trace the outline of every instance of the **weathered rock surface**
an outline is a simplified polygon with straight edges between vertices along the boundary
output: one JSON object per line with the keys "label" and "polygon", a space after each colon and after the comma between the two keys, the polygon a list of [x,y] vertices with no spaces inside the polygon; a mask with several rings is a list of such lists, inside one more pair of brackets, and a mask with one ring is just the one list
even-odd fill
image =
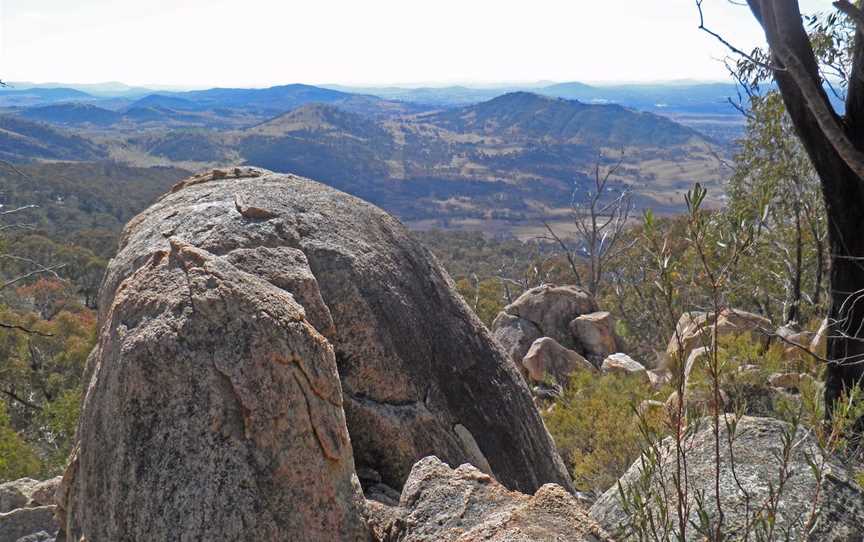
{"label": "weathered rock surface", "polygon": [[59,524],[56,517],[55,494],[60,482],[60,476],[44,481],[26,478],[0,484],[0,541],[33,542],[53,542],[59,530]]}
{"label": "weathered rock surface", "polygon": [[526,320],[502,311],[496,317],[492,324],[492,335],[504,349],[508,356],[524,375],[524,369],[522,365],[522,360],[535,340],[540,338],[544,335],[535,324]]}
{"label": "weathered rock surface", "polygon": [[20,479],[0,484],[0,513],[4,513],[18,508],[22,508],[27,506],[33,491],[40,481],[29,478],[22,478]]}
{"label": "weathered rock surface", "polygon": [[307,322],[304,310],[288,293],[206,251],[173,238],[148,254],[129,277],[117,286],[111,304],[104,309],[100,338],[88,362],[90,377],[78,431],[78,445],[62,489],[66,536],[71,540],[366,540],[368,536],[342,405],[342,396],[333,347]]}
{"label": "weathered rock surface", "polygon": [[581,315],[571,321],[569,325],[570,331],[576,342],[582,346],[587,357],[592,357],[596,359],[603,359],[617,351],[617,346],[614,331],[614,322],[610,312],[600,311],[592,313]]}
{"label": "weathered rock surface", "polygon": [[[719,408],[719,412],[725,412],[731,405],[729,395],[723,390],[719,390],[719,404],[710,388],[686,388],[684,395],[684,410],[689,411],[695,410],[698,414],[705,415],[712,414]],[[666,407],[673,419],[677,416],[678,406],[678,391],[673,391],[666,400]]]}
{"label": "weathered rock surface", "polygon": [[626,354],[622,353],[615,353],[605,358],[601,366],[601,371],[605,373],[613,373],[642,376],[646,382],[650,382],[646,369],[643,365],[636,361]]}
{"label": "weathered rock surface", "polygon": [[58,476],[47,480],[39,482],[34,486],[30,495],[29,507],[56,505],[56,493],[61,483],[62,477]]}
{"label": "weathered rock surface", "polygon": [[[451,281],[435,260],[394,218],[369,204],[308,179],[248,167],[200,174],[183,182],[126,226],[117,255],[109,266],[100,294],[100,325],[111,325],[108,310],[134,281],[123,282],[151,264],[154,254],[166,253],[170,236],[270,283],[281,296],[302,307],[303,322],[333,348],[342,386],[342,401],[356,466],[378,472],[385,485],[400,489],[415,461],[433,453],[454,466],[466,462],[485,464],[506,487],[532,492],[548,481],[571,488],[569,478],[518,371],[454,290]],[[92,373],[100,368],[99,349],[87,369]],[[113,365],[126,359],[112,352]],[[102,332],[103,341],[116,331],[107,329]]]}
{"label": "weathered rock surface", "polygon": [[28,541],[45,541],[54,540],[60,526],[55,517],[55,506],[41,506],[39,507],[23,507],[4,513],[0,513],[0,541],[9,542],[20,542],[24,539]]}
{"label": "weathered rock surface", "polygon": [[492,334],[504,347],[514,362],[519,365],[534,341],[541,337],[551,337],[565,347],[583,355],[587,353],[585,348],[573,334],[569,324],[579,316],[598,312],[597,304],[587,292],[575,286],[542,285],[528,290],[502,311],[492,323]]}
{"label": "weathered rock surface", "polygon": [[579,354],[560,345],[555,339],[548,337],[542,337],[534,342],[526,355],[522,360],[522,364],[531,380],[537,382],[542,382],[549,377],[566,389],[571,374],[576,371],[585,371],[596,372],[596,368],[592,364]]}
{"label": "weathered rock surface", "polygon": [[372,523],[379,539],[391,542],[471,542],[475,541],[506,542],[552,541],[569,542],[605,541],[609,538],[587,514],[587,510],[571,495],[558,485],[548,484],[539,488],[533,496],[509,491],[489,476],[468,464],[452,469],[435,457],[426,457],[414,466],[402,492],[398,508],[388,507],[372,503]]}
{"label": "weathered rock surface", "polygon": [[[750,497],[750,510],[758,509],[767,500],[770,484],[777,488],[780,464],[778,458],[782,449],[782,434],[790,428],[789,424],[770,418],[743,417],[739,421],[733,448],[737,475]],[[826,457],[828,473],[821,487],[819,501],[820,516],[815,528],[806,539],[813,541],[833,542],[860,540],[864,534],[864,490],[847,473],[839,461]],[[807,454],[813,455],[819,463],[824,459],[810,435],[799,433],[796,437],[790,465],[792,475],[785,484],[778,511],[777,534],[790,529],[792,541],[801,539],[801,527],[807,522],[813,500],[817,495],[816,479],[807,462]],[[714,499],[714,439],[711,428],[707,426],[694,435],[689,443],[688,464],[691,503],[690,520],[698,523],[693,496],[702,491],[705,496],[706,510],[711,518],[716,518],[716,505]],[[745,498],[738,487],[731,470],[729,448],[722,445],[720,488],[728,540],[742,539],[745,521]],[[591,515],[610,532],[619,534],[620,540],[636,539],[619,530],[628,523],[619,499],[617,487],[612,487],[591,507]],[[675,492],[671,483],[671,475],[665,480],[655,473],[651,480],[654,488],[667,487],[673,514],[675,509]],[[640,477],[641,462],[637,461],[620,480],[625,487],[631,487]],[[671,442],[667,440],[662,464],[668,474],[674,472],[675,455]],[[686,540],[704,540],[691,528]],[[727,442],[726,424],[721,422],[721,442]],[[756,538],[751,530],[751,540]]]}

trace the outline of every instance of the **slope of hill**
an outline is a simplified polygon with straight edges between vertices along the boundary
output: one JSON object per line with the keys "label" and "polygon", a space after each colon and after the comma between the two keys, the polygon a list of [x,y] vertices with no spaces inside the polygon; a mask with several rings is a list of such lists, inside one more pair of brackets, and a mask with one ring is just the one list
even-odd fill
{"label": "slope of hill", "polygon": [[502,96],[484,103],[435,112],[381,119],[357,114],[331,104],[309,104],[244,130],[227,132],[175,131],[131,137],[128,144],[171,163],[194,158],[197,167],[241,161],[277,171],[291,172],[316,178],[373,202],[418,225],[446,220],[463,222],[496,219],[504,223],[533,222],[565,214],[574,190],[581,191],[591,182],[587,174],[602,151],[605,164],[612,164],[623,150],[624,164],[613,182],[638,188],[640,205],[662,209],[680,206],[677,194],[696,180],[709,184],[721,179],[713,141],[664,117],[634,111],[615,105],[595,105],[519,92]]}
{"label": "slope of hill", "polygon": [[684,112],[693,113],[734,114],[735,110],[728,103],[727,98],[738,96],[734,83],[704,83],[690,82],[643,84],[616,84],[588,85],[577,81],[551,84],[515,85],[484,88],[458,86],[409,88],[399,87],[351,87],[337,86],[327,87],[346,92],[371,94],[386,99],[448,107],[455,107],[482,102],[512,92],[529,92],[547,96],[578,100],[587,103],[613,103],[642,110]]}
{"label": "slope of hill", "polygon": [[295,133],[320,134],[350,134],[357,137],[368,138],[380,137],[387,134],[386,130],[371,118],[347,111],[336,106],[317,103],[300,107],[259,124],[250,128],[246,132],[250,134],[269,136],[283,136]]}
{"label": "slope of hill", "polygon": [[165,108],[175,110],[193,110],[200,109],[200,106],[191,100],[174,96],[159,94],[150,94],[131,103],[128,108],[130,109],[141,108]]}
{"label": "slope of hill", "polygon": [[292,84],[258,89],[232,88],[215,88],[206,90],[171,93],[161,93],[143,98],[132,106],[149,106],[156,105],[181,110],[196,110],[231,109],[263,113],[271,116],[285,112],[310,103],[318,103],[338,105],[346,110],[373,115],[388,115],[409,113],[423,110],[417,106],[384,100],[378,97],[345,92],[303,84]]}
{"label": "slope of hill", "polygon": [[[507,94],[482,103],[457,108],[401,114],[380,112],[395,102],[303,86],[278,89],[224,89],[183,94],[182,100],[200,100],[202,109],[178,110],[159,106],[156,97],[116,114],[120,121],[107,125],[78,124],[78,133],[100,142],[101,147],[84,139],[69,140],[78,147],[50,155],[34,143],[11,156],[51,160],[93,160],[106,157],[137,166],[174,166],[189,170],[244,162],[274,170],[310,176],[376,203],[420,227],[500,223],[507,230],[520,223],[533,233],[542,220],[565,220],[573,195],[582,193],[591,183],[589,175],[598,159],[611,166],[623,152],[623,164],[612,182],[622,189],[626,186],[636,189],[638,204],[661,211],[681,208],[681,193],[695,181],[710,185],[722,180],[715,142],[666,118],[609,104],[591,104],[521,92]],[[28,114],[69,121],[99,113],[110,121],[112,112],[82,105],[41,108]],[[253,108],[299,102],[319,97],[332,103],[305,103],[291,110],[264,117],[266,110]],[[247,99],[253,109],[221,108],[216,105],[235,105]],[[358,114],[359,104],[373,108],[372,114]],[[56,139],[66,133],[56,131],[45,134]],[[186,103],[169,100],[174,106]]]}
{"label": "slope of hill", "polygon": [[[105,232],[113,239],[126,222],[165,192],[179,180],[187,176],[189,172],[175,168],[140,168],[105,162],[75,163],[21,164],[15,168],[0,164],[0,184],[3,188],[0,198],[0,204],[7,206],[37,205],[35,209],[29,210],[22,219],[33,225],[34,231],[46,233],[57,242],[67,240],[86,230],[99,230]],[[109,245],[96,250],[104,256],[113,256],[114,242],[109,240]]]}
{"label": "slope of hill", "polygon": [[426,118],[429,122],[456,131],[491,135],[503,133],[523,139],[549,139],[574,143],[584,143],[605,146],[652,146],[677,145],[704,138],[696,132],[668,119],[648,113],[637,112],[618,105],[587,105],[578,101],[547,97],[527,92],[513,92],[477,105],[450,110]]}
{"label": "slope of hill", "polygon": [[61,102],[76,101],[92,101],[97,98],[81,91],[69,88],[37,88],[19,89],[11,87],[0,87],[0,106],[5,107],[38,105]]}
{"label": "slope of hill", "polygon": [[103,126],[112,124],[121,120],[122,114],[87,103],[72,102],[48,105],[28,108],[20,112],[20,116],[30,120],[59,124],[90,124]]}
{"label": "slope of hill", "polygon": [[39,123],[11,116],[0,116],[0,159],[16,162],[24,162],[34,160],[60,160],[83,161],[99,160],[106,157],[106,151],[89,140],[79,136]]}

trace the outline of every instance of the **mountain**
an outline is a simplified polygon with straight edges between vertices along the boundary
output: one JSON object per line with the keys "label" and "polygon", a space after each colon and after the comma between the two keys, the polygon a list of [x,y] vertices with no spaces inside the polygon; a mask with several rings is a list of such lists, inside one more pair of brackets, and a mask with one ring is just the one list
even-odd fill
{"label": "mountain", "polygon": [[579,82],[566,82],[544,85],[515,85],[484,88],[458,86],[409,88],[399,87],[353,87],[333,86],[329,87],[340,91],[374,95],[389,100],[398,100],[441,107],[457,107],[487,101],[502,95],[515,92],[529,92],[554,97],[573,99],[592,104],[612,103],[647,111],[666,111],[694,113],[708,113],[729,115],[738,113],[728,103],[727,98],[737,96],[736,86],[731,83],[698,83],[614,84],[590,85]]}
{"label": "mountain", "polygon": [[87,103],[62,103],[28,108],[19,113],[20,116],[30,120],[59,124],[82,124],[109,125],[121,121],[122,114]]}
{"label": "mountain", "polygon": [[175,96],[159,94],[150,94],[131,103],[127,109],[146,108],[164,108],[176,110],[195,110],[201,108],[195,101]]}
{"label": "mountain", "polygon": [[417,106],[385,100],[375,96],[344,92],[315,86],[300,84],[291,84],[258,89],[228,88],[216,88],[205,90],[170,93],[164,93],[148,96],[137,102],[132,106],[149,106],[156,105],[181,110],[205,110],[228,109],[247,111],[263,114],[276,115],[310,103],[317,103],[338,105],[346,110],[373,115],[390,115],[416,112],[424,109]]}
{"label": "mountain", "polygon": [[0,106],[5,107],[27,106],[40,105],[60,102],[81,101],[91,101],[96,100],[96,97],[81,91],[69,88],[41,88],[19,89],[11,87],[0,87]]}
{"label": "mountain", "polygon": [[592,182],[588,175],[602,151],[604,164],[615,163],[618,153],[624,152],[624,163],[614,183],[639,188],[639,204],[660,209],[678,205],[676,194],[697,180],[710,184],[721,179],[720,166],[713,153],[724,152],[714,142],[695,131],[658,115],[635,111],[616,105],[597,105],[521,92],[462,107],[393,117],[368,116],[345,110],[338,104],[308,104],[245,129],[216,132],[209,130],[174,130],[134,135],[127,139],[127,147],[147,156],[193,167],[243,162],[274,170],[312,177],[376,203],[409,221],[497,219],[504,222],[537,221],[550,214],[563,213],[569,205],[575,189],[582,190]]}
{"label": "mountain", "polygon": [[531,87],[509,87],[477,88],[462,86],[432,87],[409,88],[399,87],[352,87],[334,85],[324,87],[345,92],[373,95],[388,100],[394,100],[438,107],[453,107],[471,104],[489,100],[506,93],[524,90],[530,90]]}
{"label": "mountain", "polygon": [[525,140],[543,139],[574,143],[590,144],[602,147],[617,146],[656,146],[684,144],[693,139],[705,139],[700,134],[668,119],[648,113],[634,111],[618,105],[588,105],[575,100],[548,97],[526,92],[513,92],[483,103],[462,108],[449,110],[427,117],[427,121],[454,131],[490,135],[502,133]]}
{"label": "mountain", "polygon": [[25,162],[35,160],[55,160],[88,161],[103,159],[107,154],[105,150],[87,139],[47,125],[11,116],[0,116],[0,159],[16,162]]}
{"label": "mountain", "polygon": [[[567,216],[572,198],[591,186],[590,173],[599,159],[604,166],[624,160],[612,183],[619,189],[633,188],[639,207],[652,207],[659,212],[679,210],[682,192],[696,181],[711,185],[721,182],[724,176],[717,156],[726,152],[715,141],[668,118],[612,104],[594,104],[524,92],[512,92],[477,104],[431,110],[373,97],[299,85],[269,89],[219,89],[172,94],[147,97],[134,106],[114,112],[91,104],[63,104],[22,110],[18,113],[79,129],[79,136],[38,124],[25,125],[62,144],[56,147],[10,129],[2,133],[19,147],[5,155],[14,160],[96,160],[108,157],[136,166],[174,166],[189,170],[244,163],[315,178],[380,205],[415,225],[440,224],[498,224],[508,230],[520,224],[532,231],[543,220]],[[172,109],[159,103],[186,107],[193,102],[196,109]],[[98,137],[99,146],[80,136]],[[287,111],[268,109],[287,106],[300,103]],[[313,99],[330,100],[326,103],[306,102]]]}
{"label": "mountain", "polygon": [[729,83],[665,84],[640,84],[597,86],[589,86],[578,83],[563,83],[548,86],[537,90],[541,94],[598,103],[615,103],[645,110],[667,110],[694,113],[718,113],[735,114],[736,110],[728,103],[728,98],[738,96],[736,85]]}
{"label": "mountain", "polygon": [[250,134],[269,136],[282,136],[299,133],[312,134],[348,134],[363,139],[385,136],[388,132],[371,118],[347,111],[338,107],[331,105],[317,103],[302,106],[264,122],[250,128],[246,132]]}

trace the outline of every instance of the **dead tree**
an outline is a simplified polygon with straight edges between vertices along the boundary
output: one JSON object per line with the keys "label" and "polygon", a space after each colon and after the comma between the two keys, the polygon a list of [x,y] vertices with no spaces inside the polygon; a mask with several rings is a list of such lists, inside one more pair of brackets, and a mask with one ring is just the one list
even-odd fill
{"label": "dead tree", "polygon": [[587,288],[594,297],[598,294],[606,268],[606,264],[619,253],[621,246],[620,242],[633,208],[631,196],[628,186],[616,192],[609,182],[623,164],[623,152],[619,161],[601,173],[602,156],[598,159],[593,172],[593,185],[581,199],[575,190],[572,205],[577,238],[588,264]]}
{"label": "dead tree", "polygon": [[597,297],[606,269],[606,264],[620,254],[623,247],[621,242],[633,208],[630,187],[622,186],[618,191],[610,184],[623,162],[623,151],[620,160],[601,172],[603,159],[602,155],[598,157],[592,173],[593,183],[585,194],[580,193],[578,184],[575,185],[571,202],[574,227],[576,235],[572,246],[553,230],[549,223],[543,223],[550,236],[542,238],[553,241],[559,245],[565,254],[577,285],[583,286],[583,278],[576,261],[580,258],[586,260],[588,277],[585,285],[593,297]]}

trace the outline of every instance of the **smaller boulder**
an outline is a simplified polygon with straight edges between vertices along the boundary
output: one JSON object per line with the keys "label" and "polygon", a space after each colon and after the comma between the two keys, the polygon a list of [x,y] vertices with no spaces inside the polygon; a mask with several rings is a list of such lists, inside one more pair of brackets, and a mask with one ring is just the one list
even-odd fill
{"label": "smaller boulder", "polygon": [[768,376],[768,383],[771,387],[792,390],[799,390],[806,381],[814,385],[817,381],[810,375],[806,373],[774,373]]}
{"label": "smaller boulder", "polygon": [[661,369],[649,370],[646,372],[649,382],[654,389],[658,389],[672,381],[672,375],[670,371]]}
{"label": "smaller boulder", "polygon": [[0,484],[0,513],[5,513],[19,508],[23,508],[27,506],[34,488],[39,484],[39,481],[31,478],[22,478],[20,479]]}
{"label": "smaller boulder", "polygon": [[783,354],[783,359],[787,361],[799,360],[806,356],[811,342],[815,338],[815,333],[808,331],[802,331],[795,325],[786,324],[776,331],[777,336],[781,338],[784,347]]}
{"label": "smaller boulder", "polygon": [[[685,390],[684,401],[684,407],[685,411],[696,411],[702,415],[711,415],[718,409],[718,405],[711,390],[703,389],[691,389]],[[678,399],[678,391],[673,391],[665,402],[666,407],[669,412],[672,419],[676,418]],[[719,412],[727,412],[730,405],[730,400],[728,395],[725,391],[720,390]]]}
{"label": "smaller boulder", "polygon": [[563,542],[603,542],[610,540],[605,532],[587,516],[587,509],[574,497],[560,486],[548,483],[539,488],[533,496],[507,490],[491,477],[467,463],[453,470],[436,457],[426,457],[415,464],[401,494],[399,512],[379,508],[372,513],[373,532],[386,533],[388,539],[403,542],[467,542],[483,540],[490,542],[552,540]]}
{"label": "smaller boulder", "polygon": [[569,323],[569,329],[576,343],[582,347],[587,357],[592,358],[602,359],[617,351],[616,340],[614,333],[614,322],[610,313],[605,311],[600,311],[578,316]]}
{"label": "smaller boulder", "polygon": [[41,506],[29,508],[19,508],[6,513],[0,513],[0,541],[16,542],[23,538],[30,537],[31,540],[39,540],[43,533],[49,538],[41,538],[43,540],[53,538],[59,530],[59,524],[55,516],[56,506]]}
{"label": "smaller boulder", "polygon": [[[721,442],[732,444],[720,446],[721,464],[719,485],[715,480],[717,472],[715,437],[710,423],[688,436],[683,444],[687,451],[688,486],[687,501],[688,523],[694,524],[700,521],[698,515],[704,512],[713,523],[719,514],[714,497],[715,488],[719,488],[724,520],[724,540],[735,540],[754,539],[753,527],[754,503],[765,503],[778,488],[785,436],[794,429],[789,424],[775,419],[744,416],[737,419],[728,415],[719,425]],[[861,540],[864,535],[864,490],[851,476],[839,457],[824,455],[812,433],[798,428],[787,466],[792,475],[784,486],[777,505],[775,540],[844,541]],[[646,470],[643,459],[637,459],[623,477],[592,505],[591,516],[621,541],[638,540],[637,535],[628,529],[630,518],[620,499],[620,487],[627,491],[650,487],[650,496],[643,495],[647,512],[657,517],[663,505],[674,514],[677,509],[677,497],[672,479],[677,457],[674,442],[670,436],[660,444],[659,468]],[[801,532],[810,515],[814,499],[818,499],[819,516],[809,533]],[[812,460],[824,466],[826,475],[820,484],[809,464]],[[700,542],[707,539],[694,528],[688,528],[685,542]],[[712,496],[703,500],[704,507],[701,512],[695,501],[701,495]],[[730,439],[728,432],[733,421],[737,423],[734,439]],[[728,468],[734,459],[735,469]],[[671,532],[670,539],[678,539]]]}
{"label": "smaller boulder", "polygon": [[666,354],[667,363],[673,363],[677,360],[687,360],[690,354],[694,349],[711,344],[712,334],[716,333],[718,337],[737,336],[746,335],[764,347],[767,347],[769,337],[763,331],[770,328],[772,322],[763,316],[736,309],[727,308],[720,311],[717,319],[713,313],[699,312],[690,312],[682,314],[676,327],[676,331],[669,341]]}
{"label": "smaller boulder", "polygon": [[827,319],[824,319],[821,324],[815,335],[810,342],[809,347],[810,352],[825,359],[827,353],[827,339],[829,331],[828,323]]}
{"label": "smaller boulder", "polygon": [[581,370],[596,371],[595,367],[581,355],[560,345],[555,339],[548,337],[543,337],[534,341],[521,363],[526,370],[531,381],[542,382],[550,375],[559,384],[566,388],[570,376],[573,372]]}
{"label": "smaller boulder", "polygon": [[626,354],[622,353],[615,353],[605,358],[601,367],[601,371],[605,373],[615,373],[629,375],[638,375],[643,377],[647,383],[649,379],[646,369],[643,365],[636,361]]}
{"label": "smaller boulder", "polygon": [[62,475],[46,480],[35,485],[31,493],[29,506],[33,507],[55,505],[56,501],[55,497],[62,480]]}

